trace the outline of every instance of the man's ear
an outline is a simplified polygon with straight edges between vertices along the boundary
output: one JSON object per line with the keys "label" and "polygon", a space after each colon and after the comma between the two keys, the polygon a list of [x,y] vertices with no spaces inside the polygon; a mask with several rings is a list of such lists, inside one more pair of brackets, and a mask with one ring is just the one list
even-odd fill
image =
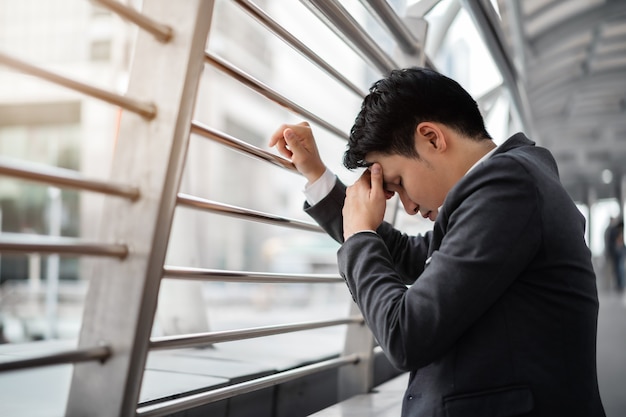
{"label": "man's ear", "polygon": [[416,129],[416,146],[418,146],[423,150],[434,151],[438,152],[445,151],[447,147],[447,139],[444,132],[438,124],[433,122],[420,122]]}

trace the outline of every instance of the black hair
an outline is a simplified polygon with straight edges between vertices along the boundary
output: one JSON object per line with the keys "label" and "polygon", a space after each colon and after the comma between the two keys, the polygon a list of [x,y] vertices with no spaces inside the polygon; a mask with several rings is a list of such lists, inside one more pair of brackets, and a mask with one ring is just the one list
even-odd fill
{"label": "black hair", "polygon": [[486,129],[476,101],[455,81],[433,70],[415,67],[390,71],[388,76],[374,83],[362,103],[361,109],[351,130],[349,139],[343,162],[349,170],[370,165],[364,159],[369,152],[377,152],[389,155],[398,154],[409,157],[420,158],[415,148],[414,135],[418,124],[426,121],[442,123],[463,135],[476,140],[492,139]]}

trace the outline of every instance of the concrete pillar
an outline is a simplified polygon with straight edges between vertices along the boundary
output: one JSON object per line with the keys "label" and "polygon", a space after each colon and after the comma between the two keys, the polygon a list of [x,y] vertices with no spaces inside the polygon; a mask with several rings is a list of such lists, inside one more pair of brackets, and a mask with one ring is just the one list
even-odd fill
{"label": "concrete pillar", "polygon": [[591,185],[587,184],[585,191],[585,204],[587,205],[589,214],[587,224],[586,230],[586,234],[587,242],[590,248],[592,245],[592,235],[591,230],[592,232],[592,226],[594,222],[593,215],[593,206],[595,205],[597,198],[597,192],[595,188]]}

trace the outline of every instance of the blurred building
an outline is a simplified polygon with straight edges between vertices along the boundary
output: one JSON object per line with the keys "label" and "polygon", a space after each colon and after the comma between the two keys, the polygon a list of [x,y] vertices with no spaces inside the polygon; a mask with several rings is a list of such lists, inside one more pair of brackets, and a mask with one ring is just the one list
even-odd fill
{"label": "blurred building", "polygon": [[[91,98],[0,66],[0,157],[65,168],[95,179],[108,179],[121,111]],[[125,92],[137,29],[95,3],[83,0],[18,1],[0,0],[0,51],[43,68],[120,93]],[[232,1],[216,1],[215,19],[207,48],[257,79],[272,85],[282,94],[348,131],[361,100],[351,92],[338,90],[336,82],[315,67],[300,64],[306,60],[256,22]],[[243,207],[307,220],[301,209],[304,180],[276,172],[253,160],[202,138],[192,138],[181,191]],[[286,258],[296,259],[290,251],[298,245],[295,233],[253,223],[247,224],[218,216],[185,213],[175,218],[168,253],[169,263],[238,270],[280,270]],[[43,185],[1,176],[0,181],[0,229],[4,232],[43,234],[58,233],[62,236],[92,238],[104,224],[100,224],[103,196],[66,190],[59,194]],[[68,335],[77,330],[81,303],[90,271],[89,260],[66,257],[3,254],[0,258],[0,317],[26,316],[21,325],[24,333],[45,334],[41,325],[24,325],[45,316],[45,283],[49,272],[56,273],[50,262],[59,262],[61,309],[68,296],[78,305],[68,313],[76,317]],[[238,84],[215,69],[207,68],[202,79],[196,106],[196,119],[263,149],[271,134],[282,122],[301,122],[280,106],[271,106],[257,93]],[[365,66],[362,60],[345,45],[337,43],[337,48],[328,49],[334,35],[299,3],[265,0],[254,3],[276,16],[293,33],[309,38],[319,54],[367,89]],[[334,262],[335,243],[322,234],[311,243],[320,248],[313,260],[300,258],[302,272],[327,270]],[[319,131],[322,152],[334,171],[339,172],[343,144]],[[140,10],[141,1],[124,1]],[[55,215],[54,205],[60,205],[59,215]],[[339,173],[349,179],[351,173]]]}

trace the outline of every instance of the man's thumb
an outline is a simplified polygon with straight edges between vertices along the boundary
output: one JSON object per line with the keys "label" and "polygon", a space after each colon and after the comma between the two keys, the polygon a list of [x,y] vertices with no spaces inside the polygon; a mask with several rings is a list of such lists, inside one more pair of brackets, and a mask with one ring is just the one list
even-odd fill
{"label": "man's thumb", "polygon": [[375,163],[371,166],[370,170],[371,178],[371,185],[374,190],[374,188],[378,191],[382,191],[383,187],[383,181],[382,168],[379,163]]}
{"label": "man's thumb", "polygon": [[288,128],[284,130],[283,135],[288,146],[292,147],[294,146],[298,146],[297,136],[295,132],[290,128]]}

